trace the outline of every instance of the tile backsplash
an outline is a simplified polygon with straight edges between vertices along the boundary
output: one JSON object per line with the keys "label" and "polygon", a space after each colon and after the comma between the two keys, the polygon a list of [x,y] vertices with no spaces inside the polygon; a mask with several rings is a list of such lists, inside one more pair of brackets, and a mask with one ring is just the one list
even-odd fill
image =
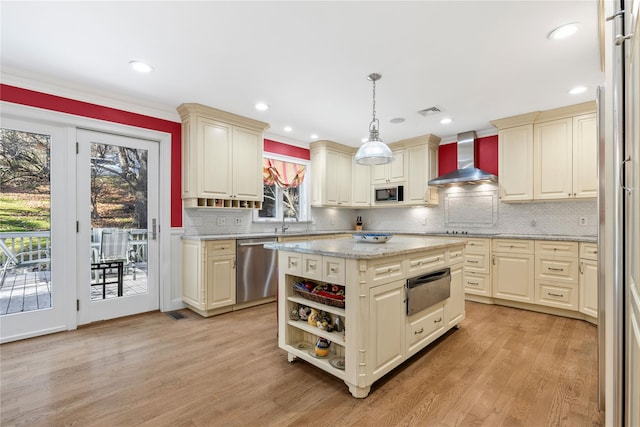
{"label": "tile backsplash", "polygon": [[[555,234],[571,236],[596,235],[598,222],[596,199],[535,202],[513,203],[503,203],[499,201],[497,184],[482,184],[440,189],[440,205],[433,207],[403,207],[362,209],[311,208],[312,221],[287,224],[290,232],[318,231],[331,230],[341,231],[353,229],[356,216],[363,216],[364,230],[377,231],[441,232],[448,231],[466,231],[478,233],[508,233],[534,235]],[[197,208],[184,210],[183,225],[186,235],[262,233],[273,232],[276,227],[280,230],[281,222],[262,223],[253,221],[252,211],[247,209],[215,209]],[[586,223],[582,226],[581,219]]]}

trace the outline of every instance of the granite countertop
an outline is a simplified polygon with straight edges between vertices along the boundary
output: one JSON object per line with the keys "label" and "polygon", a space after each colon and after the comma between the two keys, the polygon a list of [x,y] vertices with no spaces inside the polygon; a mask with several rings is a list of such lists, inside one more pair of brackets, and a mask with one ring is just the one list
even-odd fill
{"label": "granite countertop", "polygon": [[[597,236],[593,235],[575,236],[556,234],[535,234],[501,233],[477,233],[471,232],[467,234],[449,234],[442,232],[435,232],[385,231],[387,233],[402,235],[411,235],[421,237],[448,237],[456,239],[463,238],[490,238],[513,239],[536,240],[571,241],[597,243]],[[191,240],[215,240],[282,237],[310,236],[310,237],[330,234],[369,233],[380,233],[383,231],[369,231],[357,232],[353,230],[335,230],[331,231],[325,230],[323,231],[297,231],[282,233],[255,233],[233,234],[211,235],[200,235],[182,236],[182,239]]]}
{"label": "granite countertop", "polygon": [[452,238],[448,239],[423,237],[395,236],[385,243],[370,243],[358,241],[351,239],[334,239],[310,240],[297,242],[265,243],[264,248],[304,253],[323,255],[341,258],[362,259],[371,259],[417,252],[432,249],[445,248],[454,245],[463,245],[465,242],[464,238]]}

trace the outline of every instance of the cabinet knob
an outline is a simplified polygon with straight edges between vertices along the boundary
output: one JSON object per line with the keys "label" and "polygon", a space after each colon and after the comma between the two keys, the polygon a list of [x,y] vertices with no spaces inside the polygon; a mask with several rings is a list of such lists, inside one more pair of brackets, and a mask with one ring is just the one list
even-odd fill
{"label": "cabinet knob", "polygon": [[434,320],[434,323],[438,323],[442,322],[442,318],[438,318],[437,320]]}
{"label": "cabinet knob", "polygon": [[421,327],[419,330],[415,331],[414,330],[414,335],[420,334],[425,330]]}

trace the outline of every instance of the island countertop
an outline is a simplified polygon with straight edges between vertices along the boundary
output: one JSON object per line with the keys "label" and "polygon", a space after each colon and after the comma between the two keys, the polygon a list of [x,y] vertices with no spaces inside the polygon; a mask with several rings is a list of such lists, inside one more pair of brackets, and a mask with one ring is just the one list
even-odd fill
{"label": "island countertop", "polygon": [[358,241],[354,239],[316,240],[310,240],[295,242],[271,242],[263,244],[265,248],[286,251],[322,255],[341,258],[358,259],[370,259],[386,257],[433,249],[444,248],[453,245],[463,245],[467,241],[463,238],[453,238],[449,239],[421,237],[393,236],[390,240],[384,243],[371,243]]}

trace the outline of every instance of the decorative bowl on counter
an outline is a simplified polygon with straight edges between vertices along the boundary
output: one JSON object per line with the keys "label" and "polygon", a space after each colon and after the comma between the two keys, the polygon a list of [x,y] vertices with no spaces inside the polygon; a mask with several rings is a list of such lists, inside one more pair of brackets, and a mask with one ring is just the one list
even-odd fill
{"label": "decorative bowl on counter", "polygon": [[376,243],[384,243],[393,237],[393,234],[387,233],[357,233],[353,234],[353,238],[359,242]]}

